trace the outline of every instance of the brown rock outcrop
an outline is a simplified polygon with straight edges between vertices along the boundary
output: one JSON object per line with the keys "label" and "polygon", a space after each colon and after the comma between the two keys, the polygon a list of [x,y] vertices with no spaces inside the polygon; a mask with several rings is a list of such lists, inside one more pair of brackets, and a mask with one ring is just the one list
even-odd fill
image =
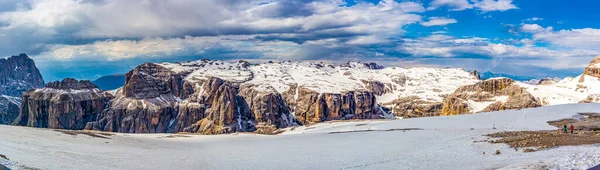
{"label": "brown rock outcrop", "polygon": [[339,94],[333,93],[324,93],[320,94],[317,92],[306,88],[300,87],[297,101],[296,102],[296,109],[295,113],[297,120],[303,124],[308,125],[320,122],[331,120],[360,119],[374,119],[381,118],[383,113],[375,101],[375,96],[372,92],[364,91],[351,91]]}
{"label": "brown rock outcrop", "polygon": [[245,101],[242,111],[241,110],[242,117],[246,117],[256,123],[256,133],[272,134],[274,129],[283,128],[297,124],[294,115],[291,114],[290,110],[282,96],[274,90],[267,92],[260,92],[251,86],[241,86],[239,94]]}
{"label": "brown rock outcrop", "polygon": [[[517,85],[514,80],[506,78],[501,78],[499,79],[491,79],[474,84],[465,86],[458,88],[455,92],[445,99],[441,115],[452,115],[468,113],[474,111],[468,105],[467,101],[470,100],[474,102],[494,102],[478,112],[485,112],[512,109],[528,108],[541,106],[541,102],[532,95],[524,88]],[[505,96],[507,97],[506,101],[496,101],[495,97],[499,97],[501,96]]]}
{"label": "brown rock outcrop", "polygon": [[435,102],[425,101],[416,96],[410,96],[408,97],[399,98],[389,103],[384,105],[393,105],[392,109],[394,116],[399,117],[407,118],[426,117],[435,116],[439,116],[442,110],[443,102]]}
{"label": "brown rock outcrop", "polygon": [[53,82],[48,84],[45,88],[32,90],[28,91],[23,94],[21,105],[21,111],[14,124],[25,126],[61,129],[83,129],[87,123],[96,120],[97,115],[101,113],[106,107],[108,101],[112,99],[112,95],[108,93],[102,92],[94,85],[90,82],[86,80],[82,81],[78,81],[74,79],[68,78],[58,82]]}
{"label": "brown rock outcrop", "polygon": [[184,91],[184,78],[189,72],[176,73],[160,65],[152,63],[144,63],[126,74],[126,83],[123,87],[124,97],[130,98],[141,99],[158,97],[162,94],[172,94],[181,98],[187,98],[187,95],[194,93],[189,90],[187,83]]}
{"label": "brown rock outcrop", "polygon": [[595,56],[597,57],[593,58],[588,66],[584,71],[584,75],[587,75],[596,77],[600,78],[600,56]]}

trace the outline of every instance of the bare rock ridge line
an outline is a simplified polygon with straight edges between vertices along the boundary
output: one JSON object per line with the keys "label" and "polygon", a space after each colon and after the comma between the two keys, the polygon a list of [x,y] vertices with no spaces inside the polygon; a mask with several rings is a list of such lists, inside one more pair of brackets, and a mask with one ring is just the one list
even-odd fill
{"label": "bare rock ridge line", "polygon": [[0,124],[10,124],[15,120],[19,113],[22,93],[30,89],[44,87],[44,81],[39,71],[35,65],[34,61],[25,54],[21,54],[16,56],[12,56],[8,58],[0,58]]}

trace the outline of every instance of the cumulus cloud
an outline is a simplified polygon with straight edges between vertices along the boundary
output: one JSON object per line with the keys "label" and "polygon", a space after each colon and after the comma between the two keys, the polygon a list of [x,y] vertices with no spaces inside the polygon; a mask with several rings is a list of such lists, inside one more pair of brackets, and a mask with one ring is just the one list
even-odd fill
{"label": "cumulus cloud", "polygon": [[[19,53],[19,51],[35,51],[56,54],[58,59],[70,59],[89,54],[76,51],[95,51],[91,54],[106,55],[106,59],[115,60],[143,56],[159,51],[133,49],[126,53],[122,52],[128,47],[134,48],[153,41],[155,47],[162,43],[176,43],[174,44],[163,44],[158,49],[164,50],[164,55],[174,55],[173,51],[189,48],[177,43],[192,41],[190,37],[208,37],[213,36],[221,41],[228,36],[252,36],[254,39],[234,40],[242,43],[263,44],[267,41],[279,42],[284,41],[302,44],[311,41],[334,39],[340,44],[355,45],[368,45],[388,42],[388,38],[403,34],[403,26],[419,22],[422,18],[417,13],[426,11],[421,4],[414,2],[399,2],[392,0],[383,0],[376,4],[364,2],[360,2],[350,7],[346,7],[344,1],[323,1],[319,0],[281,1],[264,0],[254,1],[223,0],[185,1],[140,0],[125,1],[116,0],[37,0],[23,2],[22,7],[13,11],[0,13],[0,34],[13,35],[3,39],[5,43],[0,40],[0,45],[18,42],[30,45],[16,45],[9,53]],[[102,50],[102,45],[118,45],[115,50]],[[26,46],[34,49],[22,49]]]}
{"label": "cumulus cloud", "polygon": [[468,9],[474,8],[483,12],[496,11],[505,11],[513,9],[518,9],[518,7],[512,4],[512,0],[474,0],[470,2],[467,0],[433,0],[429,5],[428,10],[434,10],[441,7],[446,6],[452,11],[460,11]]}
{"label": "cumulus cloud", "polygon": [[431,1],[428,8],[426,9],[430,10],[434,10],[440,7],[445,6],[449,7],[452,10],[458,11],[468,9],[473,8],[473,5],[466,0],[434,0],[432,1]]}
{"label": "cumulus cloud", "polygon": [[513,9],[518,9],[518,7],[513,4],[512,5],[512,0],[483,0],[479,1],[475,0],[474,2],[474,6],[480,10],[484,12],[495,11],[505,11]]}
{"label": "cumulus cloud", "polygon": [[450,24],[457,23],[457,20],[452,18],[440,17],[431,17],[427,19],[429,20],[425,22],[421,22],[421,25],[428,27],[433,26],[444,26]]}
{"label": "cumulus cloud", "polygon": [[[513,63],[514,64],[559,69],[582,68],[588,63],[590,58],[598,54],[598,50],[576,50],[572,49],[564,50],[552,50],[545,48],[530,46],[518,46],[499,43],[492,43],[489,39],[477,37],[464,38],[442,35],[431,35],[431,36],[415,39],[406,39],[404,43],[396,48],[398,50],[416,57],[433,57],[438,56],[450,58],[476,58],[483,59],[487,58],[493,61],[504,60],[508,59],[522,61]],[[564,61],[578,61],[576,62],[562,62]],[[537,61],[545,61],[543,62],[535,62]],[[499,65],[492,65],[495,67]]]}
{"label": "cumulus cloud", "polygon": [[569,48],[574,49],[589,49],[596,50],[600,48],[600,29],[589,28],[575,29],[571,29],[555,30],[550,26],[545,28],[537,24],[523,24],[520,28],[521,31],[532,34],[532,40],[546,42],[553,45],[557,47]]}
{"label": "cumulus cloud", "polygon": [[519,30],[523,32],[536,33],[547,31],[552,31],[552,27],[544,28],[541,26],[537,24],[522,24],[519,28]]}

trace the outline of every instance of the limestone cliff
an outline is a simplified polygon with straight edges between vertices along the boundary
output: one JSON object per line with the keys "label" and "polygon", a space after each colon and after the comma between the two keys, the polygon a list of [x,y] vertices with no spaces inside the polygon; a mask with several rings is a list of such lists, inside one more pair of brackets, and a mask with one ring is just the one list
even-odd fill
{"label": "limestone cliff", "polygon": [[96,120],[97,115],[101,113],[112,98],[111,94],[101,91],[89,81],[85,80],[79,81],[69,78],[63,80],[49,83],[44,88],[31,90],[24,93],[22,98],[20,114],[15,121],[14,124],[25,126],[61,129],[83,129],[88,122]]}

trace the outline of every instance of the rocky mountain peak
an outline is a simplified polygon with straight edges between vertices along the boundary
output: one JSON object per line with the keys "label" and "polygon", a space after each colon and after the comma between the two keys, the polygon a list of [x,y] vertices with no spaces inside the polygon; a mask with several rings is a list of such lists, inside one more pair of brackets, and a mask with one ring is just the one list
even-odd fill
{"label": "rocky mountain peak", "polygon": [[78,80],[71,78],[66,78],[61,81],[59,81],[49,82],[45,87],[49,88],[58,89],[71,89],[76,90],[87,89],[91,89],[98,88],[98,87],[88,80]]}
{"label": "rocky mountain peak", "polygon": [[384,67],[373,62],[368,63],[362,62],[351,61],[341,66],[352,67],[363,67],[368,69],[375,70],[383,69]]}
{"label": "rocky mountain peak", "polygon": [[25,54],[21,54],[17,56],[12,56],[8,58],[0,58],[0,94],[11,96],[15,96],[20,97],[23,92],[33,88],[38,88],[44,86],[44,81],[39,71],[35,65],[34,61]]}
{"label": "rocky mountain peak", "polygon": [[600,78],[600,55],[598,57],[597,55],[594,59],[593,58],[587,68],[585,69],[584,74]]}
{"label": "rocky mountain peak", "polygon": [[483,79],[482,78],[480,74],[477,70],[474,70],[470,72],[470,76],[471,75],[478,79],[479,80]]}

